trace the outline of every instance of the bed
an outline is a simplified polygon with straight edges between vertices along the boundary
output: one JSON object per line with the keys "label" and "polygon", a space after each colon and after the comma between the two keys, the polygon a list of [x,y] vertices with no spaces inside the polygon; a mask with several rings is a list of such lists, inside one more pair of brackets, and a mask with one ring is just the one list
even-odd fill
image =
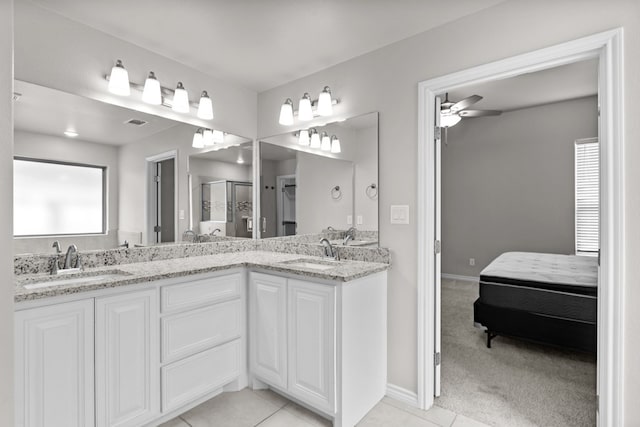
{"label": "bed", "polygon": [[523,252],[508,252],[499,256],[481,272],[479,283],[479,297],[474,304],[474,324],[485,330],[487,337],[487,347],[491,348],[492,339],[500,335],[509,336],[582,351],[595,353],[597,341],[597,258],[593,257]]}

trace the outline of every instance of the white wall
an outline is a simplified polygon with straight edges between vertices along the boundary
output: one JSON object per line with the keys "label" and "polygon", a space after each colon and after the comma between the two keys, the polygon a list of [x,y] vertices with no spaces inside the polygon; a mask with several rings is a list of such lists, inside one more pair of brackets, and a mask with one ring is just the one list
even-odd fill
{"label": "white wall", "polygon": [[80,250],[87,250],[114,247],[117,243],[118,217],[118,174],[118,146],[108,145],[17,130],[14,135],[14,154],[18,156],[41,159],[74,162],[91,165],[107,167],[107,177],[108,235],[40,238],[16,238],[14,242],[14,253],[53,252],[51,247],[53,240],[58,240],[64,248],[73,243],[77,245]]}
{"label": "white wall", "polygon": [[13,269],[13,205],[12,201],[13,181],[13,108],[11,98],[13,91],[13,0],[0,1],[0,197],[3,201],[0,206],[0,343],[0,426],[14,426],[14,419],[13,380],[14,376],[13,367],[14,340],[13,335],[13,306],[14,302]]}
{"label": "white wall", "polygon": [[530,2],[511,0],[474,14],[260,94],[258,102],[258,135],[274,135],[284,131],[275,118],[284,99],[296,94],[330,85],[333,94],[342,100],[335,108],[335,117],[345,118],[373,111],[380,111],[380,229],[380,244],[391,249],[393,267],[389,273],[388,377],[391,383],[415,392],[417,388],[416,312],[417,236],[416,225],[390,225],[389,206],[393,204],[409,204],[411,218],[415,218],[417,182],[417,85],[421,81],[617,27],[625,26],[625,82],[626,106],[625,141],[626,171],[625,184],[627,230],[625,283],[616,284],[624,287],[626,313],[624,326],[626,363],[624,367],[626,416],[630,423],[640,418],[640,408],[635,401],[640,393],[640,364],[635,363],[640,352],[640,316],[635,315],[636,307],[640,302],[640,263],[634,261],[640,257],[640,182],[637,164],[640,160],[640,120],[640,105],[635,101],[640,93],[640,51],[640,4],[633,0],[612,0],[606,2],[587,0],[577,3],[572,1]]}
{"label": "white wall", "polygon": [[[574,143],[576,139],[597,136],[597,97],[590,97],[504,113],[500,116],[474,119],[465,119],[448,131],[448,144],[442,146],[442,272],[451,274],[475,276],[499,254],[509,251],[523,251],[574,254]],[[475,258],[476,266],[469,266],[469,258]]]}

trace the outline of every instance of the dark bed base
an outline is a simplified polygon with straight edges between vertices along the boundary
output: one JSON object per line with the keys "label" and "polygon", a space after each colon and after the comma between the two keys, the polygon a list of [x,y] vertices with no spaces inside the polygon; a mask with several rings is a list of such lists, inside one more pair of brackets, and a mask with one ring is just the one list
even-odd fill
{"label": "dark bed base", "polygon": [[595,323],[586,322],[569,319],[548,316],[535,313],[498,307],[485,304],[478,299],[474,304],[474,322],[485,327],[487,335],[487,347],[491,349],[491,340],[498,335],[509,336],[576,350],[592,353],[596,353],[597,345],[597,329]]}

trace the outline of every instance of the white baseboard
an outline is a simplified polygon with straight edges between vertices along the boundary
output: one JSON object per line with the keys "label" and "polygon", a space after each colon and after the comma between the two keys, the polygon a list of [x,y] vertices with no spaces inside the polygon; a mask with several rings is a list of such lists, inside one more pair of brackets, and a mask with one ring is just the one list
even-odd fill
{"label": "white baseboard", "polygon": [[401,387],[388,383],[387,386],[386,396],[404,403],[414,407],[419,408],[418,397],[416,393]]}
{"label": "white baseboard", "polygon": [[476,276],[467,276],[450,274],[443,273],[440,278],[454,280],[467,281],[474,282],[478,282],[479,278]]}

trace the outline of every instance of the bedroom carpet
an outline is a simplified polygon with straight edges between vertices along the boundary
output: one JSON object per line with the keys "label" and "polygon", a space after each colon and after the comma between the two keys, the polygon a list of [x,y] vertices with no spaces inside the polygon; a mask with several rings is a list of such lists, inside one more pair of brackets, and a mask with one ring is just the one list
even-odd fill
{"label": "bedroom carpet", "polygon": [[496,337],[492,342],[492,349],[487,349],[485,333],[473,325],[473,303],[478,297],[478,283],[442,279],[442,338],[441,397],[436,399],[436,405],[495,426],[596,426],[596,363],[595,356],[558,349],[503,337]]}

